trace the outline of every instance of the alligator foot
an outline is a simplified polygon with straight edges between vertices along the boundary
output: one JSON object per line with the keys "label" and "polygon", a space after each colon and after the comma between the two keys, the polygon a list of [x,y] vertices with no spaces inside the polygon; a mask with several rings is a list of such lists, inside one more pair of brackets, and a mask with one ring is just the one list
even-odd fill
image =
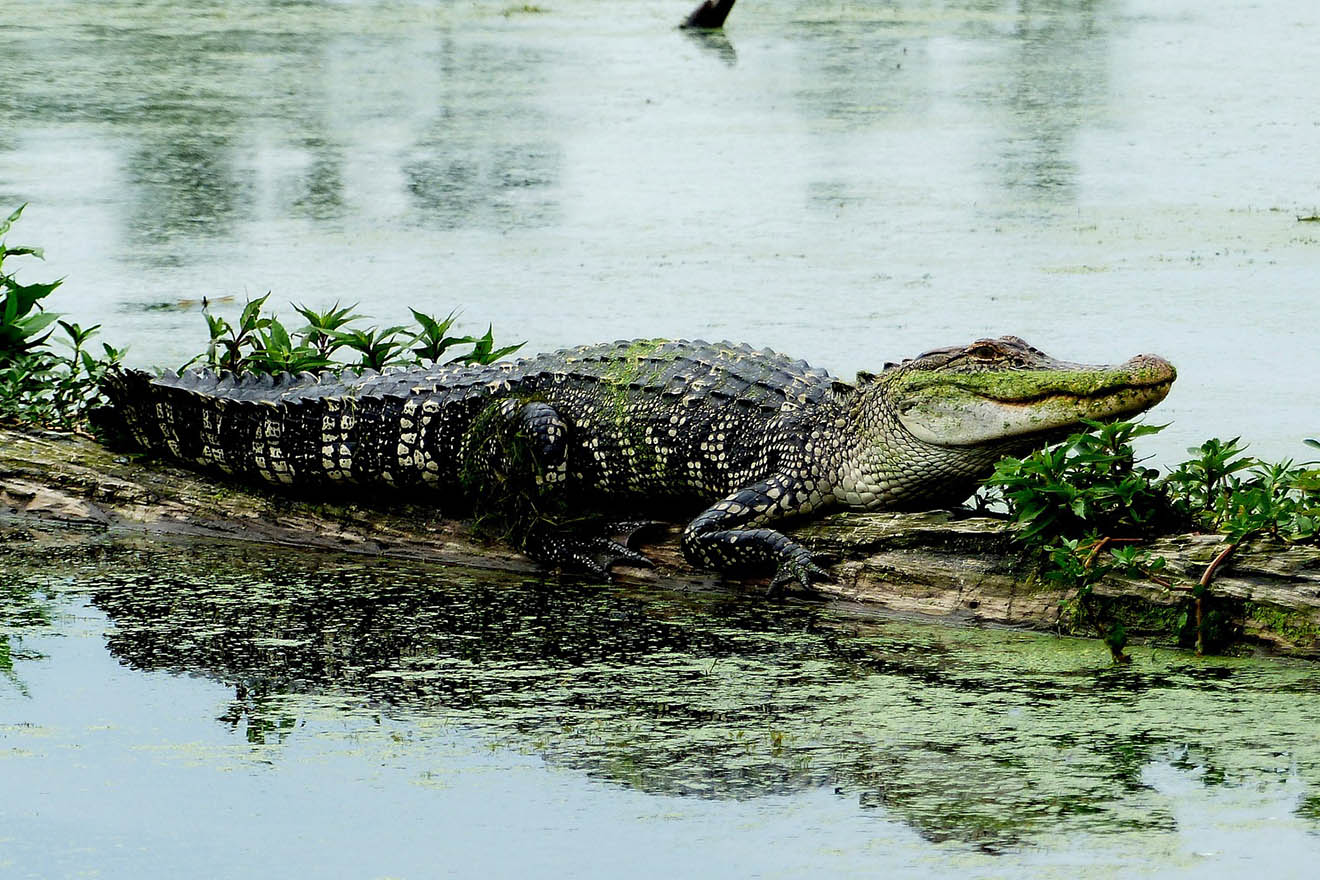
{"label": "alligator foot", "polygon": [[[617,564],[652,567],[652,560],[625,544],[601,535],[584,536],[562,531],[538,531],[528,537],[524,551],[542,565],[573,571],[584,572],[604,581],[611,580],[610,569]],[[606,534],[626,535],[628,541],[642,527],[649,526],[650,522],[616,524],[604,530]],[[630,524],[633,528],[619,528]]]}
{"label": "alligator foot", "polygon": [[793,552],[780,562],[767,590],[767,596],[782,595],[788,585],[800,586],[803,591],[814,594],[813,582],[818,581],[831,582],[833,579],[829,572],[816,563],[812,554],[804,548],[796,547]]}

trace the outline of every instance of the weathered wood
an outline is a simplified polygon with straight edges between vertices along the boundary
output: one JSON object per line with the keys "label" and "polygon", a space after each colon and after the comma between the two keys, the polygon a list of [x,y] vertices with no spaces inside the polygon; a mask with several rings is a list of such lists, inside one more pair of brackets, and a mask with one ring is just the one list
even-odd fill
{"label": "weathered wood", "polygon": [[[535,564],[509,547],[478,540],[464,522],[440,518],[431,498],[400,504],[362,488],[352,489],[352,500],[292,496],[256,487],[236,486],[157,460],[138,463],[79,436],[0,429],[0,534],[25,521],[59,522],[106,530],[202,536],[384,555],[511,571],[534,571]],[[832,601],[893,613],[934,617],[953,622],[982,623],[1083,632],[1065,592],[1038,577],[1023,559],[1003,521],[942,511],[922,513],[838,514],[799,524],[791,533],[807,546],[834,559],[832,583],[820,584],[820,593]],[[1242,546],[1219,572],[1212,587],[1226,646],[1262,646],[1297,656],[1320,656],[1320,547]],[[1165,557],[1175,583],[1168,587],[1141,579],[1110,579],[1094,588],[1101,604],[1136,634],[1164,644],[1178,640],[1177,618],[1188,603],[1188,590],[1223,544],[1215,535],[1181,535],[1152,542],[1152,551]],[[702,589],[720,584],[719,575],[691,568],[680,556],[677,525],[641,548],[657,563],[655,568],[616,567],[616,580],[626,584]],[[765,581],[749,580],[746,588],[763,590]]]}

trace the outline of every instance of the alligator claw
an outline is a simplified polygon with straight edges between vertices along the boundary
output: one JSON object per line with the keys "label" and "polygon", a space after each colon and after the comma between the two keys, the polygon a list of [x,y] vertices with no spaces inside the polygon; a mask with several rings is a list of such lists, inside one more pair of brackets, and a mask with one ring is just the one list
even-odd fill
{"label": "alligator claw", "polygon": [[810,552],[800,548],[800,552],[795,553],[783,560],[780,564],[768,587],[767,595],[776,595],[782,592],[782,588],[795,582],[806,592],[815,592],[812,585],[814,581],[833,581],[832,577],[827,570],[816,564]]}
{"label": "alligator claw", "polygon": [[590,542],[596,550],[608,557],[606,568],[622,563],[645,567],[653,567],[654,563],[645,555],[623,543],[617,542],[607,538],[597,538]]}

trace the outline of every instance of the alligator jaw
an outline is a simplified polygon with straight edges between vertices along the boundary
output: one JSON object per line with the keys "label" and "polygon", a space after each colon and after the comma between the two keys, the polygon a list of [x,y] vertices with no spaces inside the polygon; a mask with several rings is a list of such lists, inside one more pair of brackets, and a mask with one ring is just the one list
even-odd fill
{"label": "alligator jaw", "polygon": [[895,406],[901,425],[920,440],[936,445],[964,447],[1038,439],[1080,427],[1084,420],[1108,420],[1134,416],[1163,401],[1177,375],[1173,365],[1156,355],[1141,355],[1117,366],[1092,366],[1050,362],[1046,369],[1007,370],[972,373],[911,372],[896,393]]}

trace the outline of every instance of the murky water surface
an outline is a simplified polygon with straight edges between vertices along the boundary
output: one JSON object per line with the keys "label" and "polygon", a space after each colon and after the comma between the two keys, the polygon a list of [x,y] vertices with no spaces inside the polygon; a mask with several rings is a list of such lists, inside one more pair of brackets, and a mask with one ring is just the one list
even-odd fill
{"label": "murky water surface", "polygon": [[[1291,0],[1082,0],[834,3],[744,0],[722,37],[673,30],[691,2],[552,0],[540,8],[497,2],[4,2],[0,12],[0,204],[32,203],[13,239],[45,245],[49,264],[26,271],[68,278],[54,306],[131,348],[135,363],[179,364],[203,347],[202,296],[224,314],[270,289],[273,302],[357,302],[384,322],[457,307],[532,351],[615,337],[668,335],[739,339],[791,352],[842,374],[985,334],[1016,333],[1063,357],[1101,362],[1153,350],[1176,362],[1182,378],[1156,418],[1175,424],[1147,447],[1165,462],[1208,435],[1245,435],[1262,456],[1301,456],[1317,431],[1314,287],[1320,262],[1320,205],[1320,105],[1314,98],[1320,7]],[[816,876],[1229,875],[1244,867],[1308,877],[1318,855],[1317,672],[1310,666],[1142,653],[1132,670],[1110,670],[1096,645],[1047,638],[839,620],[813,609],[717,596],[653,595],[504,581],[470,573],[197,548],[0,564],[0,874],[27,876],[206,876]]]}
{"label": "murky water surface", "polygon": [[633,593],[615,588],[529,582],[465,570],[230,547],[157,544],[4,555],[0,631],[0,864],[9,876],[482,876],[1023,876],[1220,876],[1246,864],[1285,877],[1307,877],[1320,853],[1320,666],[1277,661],[1208,659],[1142,648],[1130,668],[1114,669],[1096,642],[848,618],[813,607],[727,594]]}
{"label": "murky water surface", "polygon": [[50,274],[68,276],[62,307],[132,348],[135,362],[177,365],[204,345],[199,300],[275,293],[271,303],[352,301],[391,324],[411,305],[440,314],[461,306],[478,333],[488,320],[533,351],[613,338],[660,335],[736,339],[775,347],[844,374],[987,334],[1016,333],[1065,358],[1103,363],[1151,350],[1174,360],[1183,377],[1157,418],[1175,425],[1149,447],[1167,460],[1208,436],[1246,435],[1263,456],[1305,456],[1301,438],[1315,435],[1320,224],[1297,221],[1320,211],[1320,112],[1315,83],[1320,6],[1287,0],[924,0],[835,3],[757,0],[735,9],[724,36],[696,36],[672,28],[692,4],[651,0],[561,0],[529,7],[497,1],[276,2],[7,0],[0,9],[0,203],[32,202],[20,236],[47,246]]}

